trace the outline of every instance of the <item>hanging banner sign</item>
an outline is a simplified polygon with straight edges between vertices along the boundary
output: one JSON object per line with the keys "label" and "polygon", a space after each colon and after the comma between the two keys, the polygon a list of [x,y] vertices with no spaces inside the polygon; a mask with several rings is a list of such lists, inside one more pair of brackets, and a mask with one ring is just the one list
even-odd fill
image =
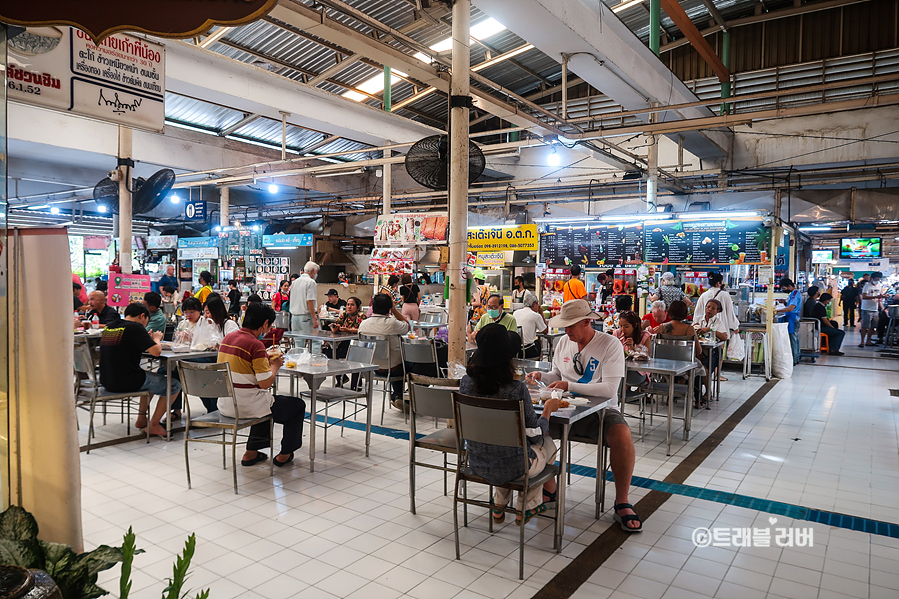
{"label": "hanging banner sign", "polygon": [[468,250],[479,252],[512,251],[518,250],[537,251],[539,237],[536,224],[517,225],[486,227],[468,227]]}
{"label": "hanging banner sign", "polygon": [[272,235],[263,235],[263,247],[268,248],[281,248],[304,247],[312,246],[313,234],[276,234]]}
{"label": "hanging banner sign", "polygon": [[167,235],[165,236],[149,236],[147,239],[147,249],[154,250],[169,249],[173,249],[177,248],[178,242],[178,237],[173,235]]}
{"label": "hanging banner sign", "polygon": [[209,248],[203,247],[199,247],[195,248],[178,249],[178,260],[200,260],[219,259],[219,251],[218,247],[213,247]]}
{"label": "hanging banner sign", "polygon": [[399,245],[401,246],[423,244],[445,244],[448,236],[448,213],[404,213],[379,216],[376,225],[374,239],[376,245],[381,246]]}
{"label": "hanging banner sign", "polygon": [[112,239],[108,236],[88,235],[83,237],[83,246],[84,250],[106,250],[109,246]]}
{"label": "hanging banner sign", "polygon": [[164,124],[165,69],[165,49],[163,45],[125,34],[110,36],[97,45],[83,31],[69,27],[40,27],[27,30],[8,41],[8,57],[7,90],[9,99],[162,133]]}
{"label": "hanging banner sign", "polygon": [[218,248],[218,237],[197,237],[195,238],[178,238],[177,245],[178,249],[187,248]]}
{"label": "hanging banner sign", "polygon": [[115,307],[123,307],[127,306],[131,303],[142,302],[144,298],[144,294],[151,291],[151,283],[149,275],[124,274],[120,273],[110,272],[108,284],[108,305]]}
{"label": "hanging banner sign", "polygon": [[500,251],[498,252],[478,252],[476,259],[475,266],[478,267],[493,269],[498,268],[502,268],[505,264],[505,251]]}

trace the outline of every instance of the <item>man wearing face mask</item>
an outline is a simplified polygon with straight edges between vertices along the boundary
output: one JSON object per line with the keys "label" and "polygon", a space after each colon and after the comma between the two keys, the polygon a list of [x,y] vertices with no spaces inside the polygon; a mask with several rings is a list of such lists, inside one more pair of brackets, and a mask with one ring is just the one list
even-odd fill
{"label": "man wearing face mask", "polygon": [[474,329],[469,336],[469,341],[474,342],[478,331],[486,325],[494,323],[503,325],[508,330],[512,332],[517,332],[518,325],[516,319],[510,314],[503,311],[503,300],[501,296],[497,294],[491,294],[488,298],[486,304],[486,313],[478,322]]}

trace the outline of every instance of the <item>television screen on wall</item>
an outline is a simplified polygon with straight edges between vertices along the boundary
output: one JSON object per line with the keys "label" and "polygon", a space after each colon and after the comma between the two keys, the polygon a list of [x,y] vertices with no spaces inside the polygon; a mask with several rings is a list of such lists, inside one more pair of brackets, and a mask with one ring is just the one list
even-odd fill
{"label": "television screen on wall", "polygon": [[812,264],[828,264],[834,262],[834,250],[812,250]]}
{"label": "television screen on wall", "polygon": [[876,237],[865,237],[863,238],[842,238],[840,246],[840,259],[878,259],[882,257],[882,238]]}

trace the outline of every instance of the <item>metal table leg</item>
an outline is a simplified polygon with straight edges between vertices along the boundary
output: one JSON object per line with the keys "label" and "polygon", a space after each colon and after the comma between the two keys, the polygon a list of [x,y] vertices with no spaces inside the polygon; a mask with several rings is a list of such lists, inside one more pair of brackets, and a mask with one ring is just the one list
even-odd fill
{"label": "metal table leg", "polygon": [[370,371],[366,373],[367,383],[367,400],[366,423],[365,457],[369,457],[369,450],[371,434],[371,417],[373,406],[373,373]]}
{"label": "metal table leg", "polygon": [[564,423],[562,427],[561,445],[559,454],[560,472],[562,473],[559,478],[560,484],[557,485],[557,495],[556,516],[554,540],[554,548],[557,554],[561,552],[561,547],[564,530],[564,524],[566,485],[564,481],[564,474],[567,470],[567,466],[569,458],[568,453],[570,423]]}
{"label": "metal table leg", "polygon": [[[170,441],[172,437],[171,432],[171,414],[172,410],[171,401],[171,380],[173,368],[172,359],[168,358],[166,360],[165,358],[166,368],[166,441]],[[152,413],[153,407],[148,401],[148,415]],[[182,393],[182,402],[187,401],[186,395]],[[148,429],[149,427],[149,419],[148,421]]]}
{"label": "metal table leg", "polygon": [[[674,386],[675,375],[671,374],[668,375],[669,389],[668,396],[667,431],[666,439],[667,445],[667,451],[666,455],[670,456],[672,420],[673,414]],[[686,400],[691,403],[692,397],[690,397]]]}
{"label": "metal table leg", "polygon": [[316,429],[316,415],[317,385],[315,385],[315,376],[309,376],[307,380],[310,384],[310,426],[309,461],[310,473],[314,472],[314,459],[315,451]]}
{"label": "metal table leg", "polygon": [[690,371],[687,373],[688,377],[688,397],[685,402],[684,425],[684,435],[685,441],[689,441],[689,435],[691,424],[693,401],[695,380],[694,371]]}

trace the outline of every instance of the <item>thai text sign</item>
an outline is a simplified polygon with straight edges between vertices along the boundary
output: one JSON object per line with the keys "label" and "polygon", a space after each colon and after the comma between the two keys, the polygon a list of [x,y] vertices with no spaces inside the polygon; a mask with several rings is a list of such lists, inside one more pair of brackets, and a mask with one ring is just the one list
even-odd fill
{"label": "thai text sign", "polygon": [[97,46],[84,31],[68,27],[40,27],[27,30],[9,41],[8,98],[21,102],[74,113],[115,123],[161,132],[164,126],[165,46],[125,34],[116,34],[105,39]]}
{"label": "thai text sign", "polygon": [[313,237],[312,234],[273,234],[273,235],[263,235],[263,247],[270,248],[280,248],[303,247],[312,246]]}
{"label": "thai text sign", "polygon": [[538,250],[538,237],[537,225],[533,224],[487,227],[472,227],[468,229],[468,250],[480,252],[496,251],[533,250]]}
{"label": "thai text sign", "polygon": [[142,302],[144,298],[144,294],[151,290],[150,276],[109,272],[108,299],[108,305],[115,307],[123,307],[135,302]]}
{"label": "thai text sign", "polygon": [[476,259],[475,266],[479,267],[492,269],[497,268],[502,268],[505,263],[505,251],[499,251],[497,252],[478,252]]}
{"label": "thai text sign", "polygon": [[219,255],[219,247],[198,247],[194,248],[178,248],[178,260],[201,260],[218,259]]}
{"label": "thai text sign", "polygon": [[178,238],[177,245],[178,248],[218,248],[218,237],[196,237],[194,238]]}

